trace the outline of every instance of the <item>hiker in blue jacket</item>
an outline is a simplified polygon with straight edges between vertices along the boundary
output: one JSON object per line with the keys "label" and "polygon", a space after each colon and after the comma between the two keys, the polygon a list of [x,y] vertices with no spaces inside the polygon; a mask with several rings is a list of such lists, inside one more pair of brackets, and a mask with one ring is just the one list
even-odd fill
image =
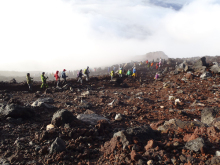
{"label": "hiker in blue jacket", "polygon": [[61,74],[61,78],[64,80],[64,84],[66,84],[67,83],[66,79],[68,76],[67,77],[65,71],[67,70],[65,69],[64,68]]}

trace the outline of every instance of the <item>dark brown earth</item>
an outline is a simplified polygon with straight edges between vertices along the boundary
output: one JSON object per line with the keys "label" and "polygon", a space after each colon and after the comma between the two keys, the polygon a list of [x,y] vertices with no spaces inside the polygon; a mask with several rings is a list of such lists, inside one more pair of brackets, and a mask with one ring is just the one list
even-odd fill
{"label": "dark brown earth", "polygon": [[[110,76],[106,75],[91,77],[89,82],[83,81],[83,85],[79,84],[76,79],[68,79],[68,85],[61,88],[55,88],[56,82],[52,81],[48,82],[50,88],[46,90],[40,89],[40,83],[34,83],[33,89],[33,93],[28,92],[28,86],[24,83],[0,83],[0,90],[1,107],[0,126],[0,164],[95,164],[159,164],[172,164],[176,165],[181,164],[220,164],[220,158],[216,151],[220,151],[220,119],[219,107],[220,95],[220,79],[219,74],[211,71],[212,61],[220,62],[219,57],[207,57],[205,61],[210,63],[205,66],[206,71],[213,73],[211,77],[201,79],[202,72],[199,72],[197,68],[193,68],[196,62],[192,60],[186,63],[191,67],[191,73],[180,68],[175,69],[176,62],[181,63],[184,59],[171,59],[165,62],[163,66],[157,70],[154,67],[149,70],[145,63],[137,67],[138,78],[132,78],[124,77],[120,79],[116,76],[115,81],[110,81]],[[4,105],[10,105],[12,104],[27,108],[31,111],[31,115],[27,116],[27,114],[5,115],[3,112]],[[85,114],[90,114],[95,113],[105,118],[92,124],[76,118],[78,114]],[[32,103],[40,98],[52,98],[55,102],[47,104],[53,106],[53,108],[49,108],[45,106],[31,107]],[[66,148],[61,151],[51,152],[51,145],[57,137],[63,140]],[[65,109],[71,112],[65,119],[61,117],[53,121],[53,114],[61,109]],[[192,143],[202,137],[203,145],[198,150],[187,147]],[[212,121],[208,124],[204,121],[200,122],[202,114]],[[160,72],[160,80],[154,81],[155,72]],[[141,127],[141,131],[131,134],[128,133],[128,129],[139,130]],[[56,127],[46,131],[46,126],[51,123]],[[121,130],[126,137],[113,135]],[[115,120],[115,116],[120,113],[122,116],[122,120]],[[67,118],[72,115],[71,120],[67,122]],[[173,74],[174,69],[179,72]],[[163,72],[166,67],[169,71]],[[113,105],[107,105],[113,101]],[[125,147],[125,141],[129,142]],[[207,112],[203,109],[208,108]],[[215,107],[213,111],[211,109]]]}

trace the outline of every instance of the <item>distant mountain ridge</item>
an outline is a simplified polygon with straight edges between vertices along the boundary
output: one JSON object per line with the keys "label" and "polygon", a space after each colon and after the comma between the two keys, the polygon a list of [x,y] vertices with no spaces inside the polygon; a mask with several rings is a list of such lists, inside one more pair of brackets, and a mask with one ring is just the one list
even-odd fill
{"label": "distant mountain ridge", "polygon": [[158,51],[154,52],[150,52],[144,55],[140,55],[135,57],[135,60],[140,61],[150,60],[149,61],[160,59],[158,58],[164,59],[168,59],[169,57],[162,51]]}

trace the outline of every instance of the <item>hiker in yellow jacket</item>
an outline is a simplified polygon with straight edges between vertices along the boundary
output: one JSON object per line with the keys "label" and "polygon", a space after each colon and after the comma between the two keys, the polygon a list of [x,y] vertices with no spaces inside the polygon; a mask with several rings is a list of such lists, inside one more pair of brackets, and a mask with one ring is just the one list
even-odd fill
{"label": "hiker in yellow jacket", "polygon": [[41,88],[43,89],[48,88],[48,86],[46,82],[46,81],[48,78],[49,77],[45,77],[45,72],[42,72],[41,79],[42,83]]}
{"label": "hiker in yellow jacket", "polygon": [[119,77],[122,77],[123,73],[122,68],[120,68],[119,71]]}
{"label": "hiker in yellow jacket", "polygon": [[114,77],[114,71],[112,70],[110,74],[111,76],[111,81]]}

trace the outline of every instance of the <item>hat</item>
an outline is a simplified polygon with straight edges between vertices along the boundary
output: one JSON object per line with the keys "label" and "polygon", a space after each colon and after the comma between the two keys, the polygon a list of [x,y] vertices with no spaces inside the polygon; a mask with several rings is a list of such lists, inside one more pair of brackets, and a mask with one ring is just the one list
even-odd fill
{"label": "hat", "polygon": [[42,72],[42,74],[45,74],[45,72]]}
{"label": "hat", "polygon": [[66,69],[63,69],[63,71],[66,71]]}

